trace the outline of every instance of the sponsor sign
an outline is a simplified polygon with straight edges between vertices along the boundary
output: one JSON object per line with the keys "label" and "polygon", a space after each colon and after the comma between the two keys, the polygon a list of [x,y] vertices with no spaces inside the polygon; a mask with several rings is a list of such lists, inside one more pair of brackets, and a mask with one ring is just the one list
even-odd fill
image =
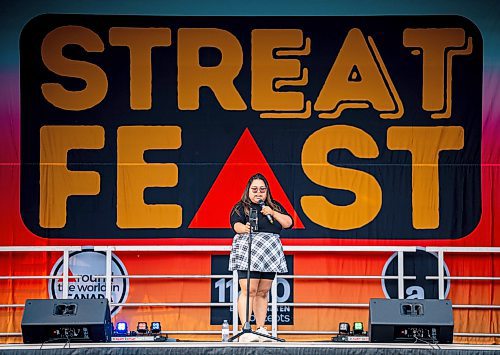
{"label": "sponsor sign", "polygon": [[[233,302],[233,283],[231,278],[211,279],[211,302],[216,303],[228,303]],[[277,303],[293,303],[294,298],[293,293],[294,286],[293,279],[285,279],[278,276],[276,280],[277,282]],[[225,320],[231,321],[232,317],[233,307],[212,306],[210,312],[210,325],[220,325]],[[230,273],[228,270],[229,256],[213,255],[211,259],[212,275],[222,275]],[[293,307],[289,306],[278,306],[277,325],[294,325],[294,320],[293,314],[294,312]],[[285,257],[287,262],[288,274],[293,274],[293,256],[287,254]],[[269,301],[268,312],[266,320],[266,324],[272,325],[271,304],[272,299],[270,291],[269,296]],[[255,324],[255,319],[253,313],[250,320],[251,324]],[[238,294],[242,293],[239,290]]]}
{"label": "sponsor sign", "polygon": [[[407,299],[439,299],[438,283],[437,279],[430,280],[425,278],[428,276],[438,276],[438,259],[437,255],[418,248],[415,253],[409,252],[403,253],[405,276],[415,276],[416,280],[404,280],[404,297]],[[398,281],[395,279],[382,279],[382,288],[386,298],[398,299]],[[387,260],[382,272],[382,276],[397,276],[398,264],[397,253],[395,253]],[[445,278],[444,282],[445,290],[444,297],[447,298],[450,290],[450,280]],[[445,262],[444,265],[444,277],[449,277],[450,273]]]}
{"label": "sponsor sign", "polygon": [[[86,299],[105,298],[106,292],[106,282],[104,276],[106,272],[106,260],[105,253],[93,251],[74,252],[69,254],[69,277],[68,298],[73,299]],[[127,299],[130,287],[128,278],[113,278],[111,285],[111,303],[124,303]],[[49,297],[53,299],[62,299],[63,291],[62,277],[61,279],[51,279],[48,283]],[[111,268],[113,276],[128,276],[125,266],[117,256],[113,255]],[[61,257],[55,263],[51,271],[51,276],[61,276],[63,268],[63,257]],[[117,305],[110,308],[112,318],[121,310]],[[75,278],[70,277],[75,276]]]}
{"label": "sponsor sign", "polygon": [[295,217],[295,227],[286,237],[413,240],[420,239],[458,239],[472,232],[481,216],[482,37],[477,27],[464,17],[453,16],[293,17],[190,17],[67,15],[39,15],[24,27],[20,41],[21,111],[21,212],[24,223],[36,235],[48,238],[230,238],[228,214],[242,193],[249,176],[260,171],[268,177],[273,195]]}

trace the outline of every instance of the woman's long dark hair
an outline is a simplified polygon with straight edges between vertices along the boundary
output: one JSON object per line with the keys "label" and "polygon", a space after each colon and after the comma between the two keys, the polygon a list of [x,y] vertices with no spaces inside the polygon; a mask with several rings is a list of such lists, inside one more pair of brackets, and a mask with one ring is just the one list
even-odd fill
{"label": "woman's long dark hair", "polygon": [[232,212],[236,212],[239,216],[239,207],[243,207],[242,208],[246,216],[249,216],[250,211],[251,201],[249,197],[249,190],[251,185],[254,180],[262,180],[266,186],[267,190],[266,198],[264,202],[267,206],[271,207],[274,211],[282,212],[280,207],[276,204],[272,197],[271,191],[267,179],[261,173],[257,173],[249,178],[244,191],[242,195],[241,199],[233,208]]}

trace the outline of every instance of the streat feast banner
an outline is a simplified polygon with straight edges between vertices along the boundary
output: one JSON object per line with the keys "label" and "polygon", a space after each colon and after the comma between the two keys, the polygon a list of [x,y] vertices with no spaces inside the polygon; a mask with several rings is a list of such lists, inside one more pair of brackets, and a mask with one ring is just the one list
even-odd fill
{"label": "streat feast banner", "polygon": [[475,229],[481,217],[481,159],[482,37],[473,23],[459,16],[334,17],[305,18],[92,16],[42,15],[25,25],[20,40],[21,72],[21,216],[28,230],[43,238],[210,238],[231,236],[228,217],[232,207],[240,197],[249,176],[260,171],[269,178],[273,195],[295,218],[295,228],[286,237],[404,240],[463,239]]}
{"label": "streat feast banner", "polygon": [[[159,321],[172,338],[207,339],[210,335],[191,334],[187,331],[219,330],[223,319],[232,319],[233,285],[228,266],[228,251],[194,251],[189,245],[230,246],[234,235],[229,223],[230,210],[243,194],[248,178],[259,171],[267,177],[273,195],[295,219],[293,228],[280,233],[284,247],[315,247],[313,251],[285,251],[289,275],[277,275],[278,330],[335,332],[339,322],[368,321],[369,298],[399,298],[397,253],[391,248],[381,252],[327,251],[325,246],[411,246],[417,251],[403,253],[405,278],[402,292],[405,298],[438,298],[438,258],[426,246],[498,247],[500,186],[499,109],[500,55],[491,48],[497,48],[499,14],[474,18],[446,15],[423,16],[211,17],[121,15],[111,14],[32,14],[10,32],[19,48],[5,50],[17,60],[1,68],[0,94],[0,244],[4,247],[29,246],[10,253],[0,248],[0,305],[13,304],[17,307],[0,307],[0,333],[19,333],[24,301],[29,298],[111,298],[113,322],[127,321],[132,330],[139,321]],[[482,276],[483,280],[445,279],[444,296],[460,307],[454,309],[455,333],[499,333],[499,313],[486,307],[500,304],[498,282],[486,278],[499,276],[498,257],[490,253],[477,254],[445,253],[444,276]],[[38,246],[75,246],[68,254],[69,283],[63,283],[63,252],[39,252]],[[113,250],[111,264],[112,282],[109,290],[104,277],[109,261],[102,246],[130,246],[129,251]],[[136,251],[135,246],[171,246],[170,251]],[[351,275],[353,279],[306,278],[310,276]],[[495,342],[499,339],[481,337],[465,339],[472,342]],[[100,13],[98,7],[82,3],[90,13]],[[304,336],[282,334],[287,339],[307,340]],[[310,303],[327,303],[333,307],[311,307]],[[2,276],[36,276],[32,278],[7,279]],[[186,302],[205,306],[168,306]],[[48,12],[82,12],[67,8]],[[360,307],[343,307],[338,304],[356,304]]]}

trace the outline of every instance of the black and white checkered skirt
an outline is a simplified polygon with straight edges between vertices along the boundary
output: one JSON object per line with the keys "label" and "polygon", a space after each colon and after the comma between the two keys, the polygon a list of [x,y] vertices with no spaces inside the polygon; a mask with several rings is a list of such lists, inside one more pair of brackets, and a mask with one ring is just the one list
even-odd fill
{"label": "black and white checkered skirt", "polygon": [[[278,234],[260,232],[252,234],[251,260],[250,271],[285,273],[288,272],[282,245]],[[230,257],[229,266],[229,270],[247,270],[248,266],[248,246],[249,234],[236,234],[233,239],[232,247]]]}

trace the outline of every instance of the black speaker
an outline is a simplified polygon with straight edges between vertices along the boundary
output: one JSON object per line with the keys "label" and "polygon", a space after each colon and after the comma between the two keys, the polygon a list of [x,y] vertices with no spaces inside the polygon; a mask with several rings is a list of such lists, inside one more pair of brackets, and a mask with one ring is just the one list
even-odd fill
{"label": "black speaker", "polygon": [[423,299],[399,300],[401,299],[371,299],[369,309],[369,336],[371,342],[381,342],[385,343],[396,342],[411,342],[422,341],[426,342],[453,343],[453,330],[454,324],[453,320],[452,305],[450,300]]}
{"label": "black speaker", "polygon": [[106,342],[111,340],[112,328],[109,305],[107,299],[67,299],[63,300],[55,299],[31,299],[26,301],[21,325],[23,338],[23,343],[42,343],[48,341],[95,342]]}

